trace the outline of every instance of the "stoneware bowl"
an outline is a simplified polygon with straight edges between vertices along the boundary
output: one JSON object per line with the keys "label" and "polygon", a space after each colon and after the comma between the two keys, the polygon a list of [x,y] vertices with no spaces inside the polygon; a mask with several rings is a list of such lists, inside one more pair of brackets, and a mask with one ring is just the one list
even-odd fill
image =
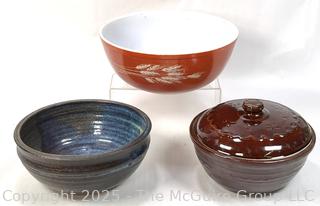
{"label": "stoneware bowl", "polygon": [[114,19],[104,25],[100,31],[100,35],[106,53],[113,67],[118,75],[129,84],[140,89],[152,92],[162,93],[179,92],[195,90],[208,84],[216,78],[223,69],[231,54],[238,35],[238,31],[235,25],[225,19],[205,13],[188,11],[154,11],[131,14]]}
{"label": "stoneware bowl", "polygon": [[151,127],[151,123],[147,115],[138,109],[129,105],[112,101],[98,100],[78,100],[54,104],[35,111],[24,118],[17,126],[14,133],[14,138],[17,145],[17,149],[18,155],[26,169],[37,179],[55,191],[85,195],[84,191],[101,190],[110,189],[116,187],[133,173],[137,168],[143,159],[147,151],[150,141],[149,134]]}
{"label": "stoneware bowl", "polygon": [[234,192],[253,193],[272,192],[283,188],[296,174],[301,169],[314,146],[316,137],[314,132],[310,125],[298,114],[287,107],[277,103],[265,100],[249,99],[244,100],[234,100],[223,103],[211,109],[206,110],[195,117],[190,126],[190,130],[191,138],[194,144],[197,155],[204,168],[210,177],[226,188]]}

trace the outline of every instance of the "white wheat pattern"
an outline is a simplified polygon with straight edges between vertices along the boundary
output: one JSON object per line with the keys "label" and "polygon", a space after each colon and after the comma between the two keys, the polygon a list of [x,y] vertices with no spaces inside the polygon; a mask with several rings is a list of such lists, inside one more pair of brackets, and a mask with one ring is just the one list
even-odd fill
{"label": "white wheat pattern", "polygon": [[135,67],[143,78],[150,83],[162,83],[167,84],[182,83],[182,80],[191,79],[195,79],[200,78],[203,73],[204,72],[198,72],[191,74],[186,75],[182,65],[163,66],[159,65],[149,64],[140,64]]}

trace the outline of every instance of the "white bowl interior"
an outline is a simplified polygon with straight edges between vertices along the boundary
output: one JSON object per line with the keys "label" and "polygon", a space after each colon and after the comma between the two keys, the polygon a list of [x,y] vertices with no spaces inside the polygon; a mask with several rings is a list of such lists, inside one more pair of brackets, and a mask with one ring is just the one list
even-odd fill
{"label": "white bowl interior", "polygon": [[224,19],[207,13],[183,11],[155,11],[153,12],[144,12],[129,15],[112,20],[103,27],[100,34],[103,40],[114,46],[127,50],[141,53],[154,54],[186,54],[202,52],[213,50],[222,47],[231,43],[238,37],[238,30],[234,24]]}

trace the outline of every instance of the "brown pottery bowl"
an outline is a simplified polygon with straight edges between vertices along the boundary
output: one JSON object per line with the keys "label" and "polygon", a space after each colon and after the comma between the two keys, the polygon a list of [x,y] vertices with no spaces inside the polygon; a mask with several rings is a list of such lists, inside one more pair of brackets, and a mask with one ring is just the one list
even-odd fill
{"label": "brown pottery bowl", "polygon": [[294,111],[280,104],[265,100],[248,99],[244,100],[234,100],[223,103],[213,108],[207,110],[201,113],[194,118],[190,126],[190,130],[191,138],[194,144],[196,153],[200,161],[208,175],[217,182],[229,190],[236,192],[242,190],[249,193],[273,192],[282,188],[292,179],[303,166],[308,156],[315,144],[316,137],[314,132],[310,125],[298,114]]}
{"label": "brown pottery bowl", "polygon": [[188,11],[154,11],[137,13],[114,19],[103,26],[100,32],[100,36],[106,53],[115,71],[124,81],[137,88],[151,92],[164,93],[181,92],[194,90],[204,86],[216,79],[226,64],[231,54],[238,35],[238,31],[235,25],[225,19],[205,13]]}

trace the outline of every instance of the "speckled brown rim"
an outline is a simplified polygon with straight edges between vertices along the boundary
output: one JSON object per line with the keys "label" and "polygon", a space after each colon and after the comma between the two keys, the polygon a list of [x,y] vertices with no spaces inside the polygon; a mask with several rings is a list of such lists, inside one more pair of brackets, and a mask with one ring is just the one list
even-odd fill
{"label": "speckled brown rim", "polygon": [[213,149],[204,144],[202,144],[199,140],[198,142],[198,137],[196,133],[197,124],[199,119],[207,110],[205,110],[197,115],[192,121],[189,128],[189,131],[192,142],[201,149],[211,154],[218,156],[222,158],[239,161],[243,162],[254,163],[273,163],[282,162],[298,158],[299,157],[306,155],[311,152],[315,144],[316,140],[316,136],[314,131],[312,127],[308,124],[309,128],[310,126],[312,136],[311,139],[307,145],[296,152],[286,156],[276,157],[278,158],[263,159],[259,159],[249,158],[239,157],[231,155],[227,155]]}

